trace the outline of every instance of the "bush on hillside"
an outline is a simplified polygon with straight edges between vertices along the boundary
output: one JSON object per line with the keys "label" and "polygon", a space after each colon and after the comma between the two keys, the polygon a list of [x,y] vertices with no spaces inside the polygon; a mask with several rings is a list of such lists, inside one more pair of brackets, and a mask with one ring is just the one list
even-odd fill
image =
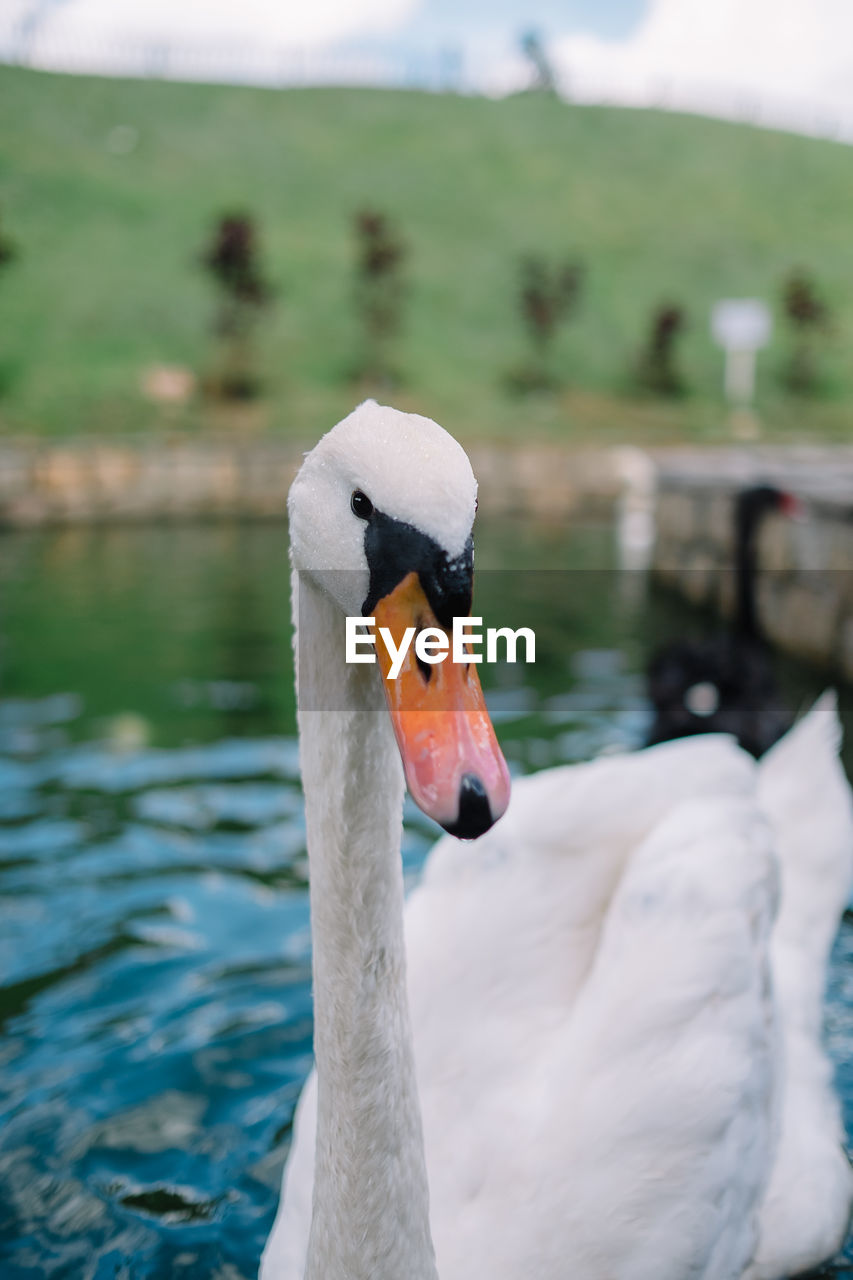
{"label": "bush on hillside", "polygon": [[405,291],[403,268],[407,251],[404,243],[388,217],[381,212],[366,209],[355,213],[356,266],[355,303],[361,334],[362,349],[356,373],[357,378],[382,386],[392,386],[398,379],[392,368],[392,346],[401,329]]}
{"label": "bush on hillside", "polygon": [[251,216],[243,212],[229,214],[220,218],[202,258],[202,264],[215,282],[218,296],[212,329],[221,343],[219,367],[207,381],[208,388],[218,397],[227,400],[254,399],[260,392],[260,381],[256,367],[255,334],[264,309],[271,302],[273,290],[260,265],[255,222]]}
{"label": "bush on hillside", "polygon": [[[18,257],[18,251],[14,241],[9,238],[0,224],[0,270],[7,268]],[[0,395],[9,388],[14,380],[14,373],[11,367],[5,364],[0,364]]]}
{"label": "bush on hillside", "polygon": [[646,342],[641,352],[637,367],[637,381],[642,388],[661,396],[675,396],[685,393],[685,384],[678,368],[676,353],[678,340],[687,325],[686,311],[678,304],[668,301],[657,306],[651,314],[649,332]]}
{"label": "bush on hillside", "polygon": [[831,316],[829,308],[820,296],[815,282],[803,269],[796,269],[789,275],[783,286],[782,296],[783,310],[792,331],[792,345],[783,372],[783,380],[790,391],[802,395],[814,394],[820,383],[820,349],[831,331]]}
{"label": "bush on hillside", "polygon": [[531,343],[531,359],[511,374],[509,381],[511,389],[519,391],[552,389],[561,382],[553,367],[553,344],[560,326],[569,320],[577,309],[581,296],[585,267],[576,260],[553,265],[537,255],[528,255],[521,260],[517,300],[521,318]]}

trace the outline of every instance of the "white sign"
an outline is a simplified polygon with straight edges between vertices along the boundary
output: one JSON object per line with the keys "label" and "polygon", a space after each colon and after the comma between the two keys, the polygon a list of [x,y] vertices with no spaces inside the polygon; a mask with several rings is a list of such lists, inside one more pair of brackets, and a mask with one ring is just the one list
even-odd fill
{"label": "white sign", "polygon": [[769,343],[772,330],[772,318],[768,305],[759,299],[730,299],[718,301],[712,309],[711,328],[714,339],[726,351],[725,382],[725,394],[730,401],[742,405],[748,405],[753,398],[755,383],[755,352]]}
{"label": "white sign", "polygon": [[769,308],[763,301],[756,299],[731,299],[718,302],[713,306],[711,322],[712,333],[717,344],[727,350],[754,351],[769,344],[772,328],[772,318]]}

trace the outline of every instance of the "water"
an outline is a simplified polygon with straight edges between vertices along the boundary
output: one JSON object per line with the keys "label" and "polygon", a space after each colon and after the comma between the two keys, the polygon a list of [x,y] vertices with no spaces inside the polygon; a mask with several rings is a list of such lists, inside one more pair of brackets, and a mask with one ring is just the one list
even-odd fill
{"label": "water", "polygon": [[[304,832],[297,772],[285,528],[277,525],[213,526],[15,534],[0,539],[2,697],[0,707],[0,1274],[4,1280],[42,1278],[250,1280],[273,1216],[293,1105],[311,1061],[310,967]],[[535,626],[538,664],[492,672],[489,701],[510,766],[519,773],[639,743],[647,719],[639,673],[650,644],[682,630],[690,614],[662,597],[650,609],[639,578],[614,574],[610,530],[589,528],[550,533],[506,526],[480,530],[478,606],[491,623]],[[834,959],[828,1029],[853,1132],[853,929],[844,927]],[[436,830],[410,808],[403,847],[407,877],[414,878]],[[819,691],[821,678],[788,664],[782,669],[789,697],[798,705]]]}

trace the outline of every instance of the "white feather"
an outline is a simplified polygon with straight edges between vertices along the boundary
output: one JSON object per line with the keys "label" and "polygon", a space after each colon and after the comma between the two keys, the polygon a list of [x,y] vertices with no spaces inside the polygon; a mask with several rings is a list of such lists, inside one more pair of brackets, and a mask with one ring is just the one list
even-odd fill
{"label": "white feather", "polygon": [[810,713],[765,755],[759,767],[759,799],[771,819],[782,870],[782,902],[772,941],[772,960],[783,1042],[779,1070],[783,1081],[780,1142],[762,1218],[762,1235],[750,1280],[767,1280],[808,1270],[838,1250],[846,1236],[853,1199],[853,1175],[844,1147],[844,1130],[830,1062],[821,1043],[823,1000],[829,951],[853,881],[853,807],[848,783],[838,757],[841,735],[835,693],[826,692]]}

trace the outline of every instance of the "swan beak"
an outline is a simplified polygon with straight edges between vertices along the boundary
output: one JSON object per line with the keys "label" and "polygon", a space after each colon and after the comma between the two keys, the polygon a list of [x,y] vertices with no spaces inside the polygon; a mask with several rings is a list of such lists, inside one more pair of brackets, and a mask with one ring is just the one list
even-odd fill
{"label": "swan beak", "polygon": [[[417,805],[450,833],[462,839],[472,839],[484,833],[503,815],[509,802],[510,782],[508,770],[491,724],[475,664],[453,662],[450,653],[443,661],[430,665],[419,660],[412,641],[396,679],[389,678],[392,660],[385,645],[378,639],[376,649],[394,732],[400,750],[408,788]],[[437,628],[447,634],[436,619],[416,572],[411,573],[373,608],[378,636],[381,626],[389,629],[398,648],[407,628]]]}
{"label": "swan beak", "polygon": [[780,499],[779,508],[782,513],[789,518],[799,523],[807,522],[808,517],[807,510],[803,502],[794,494],[790,492],[783,492]]}

